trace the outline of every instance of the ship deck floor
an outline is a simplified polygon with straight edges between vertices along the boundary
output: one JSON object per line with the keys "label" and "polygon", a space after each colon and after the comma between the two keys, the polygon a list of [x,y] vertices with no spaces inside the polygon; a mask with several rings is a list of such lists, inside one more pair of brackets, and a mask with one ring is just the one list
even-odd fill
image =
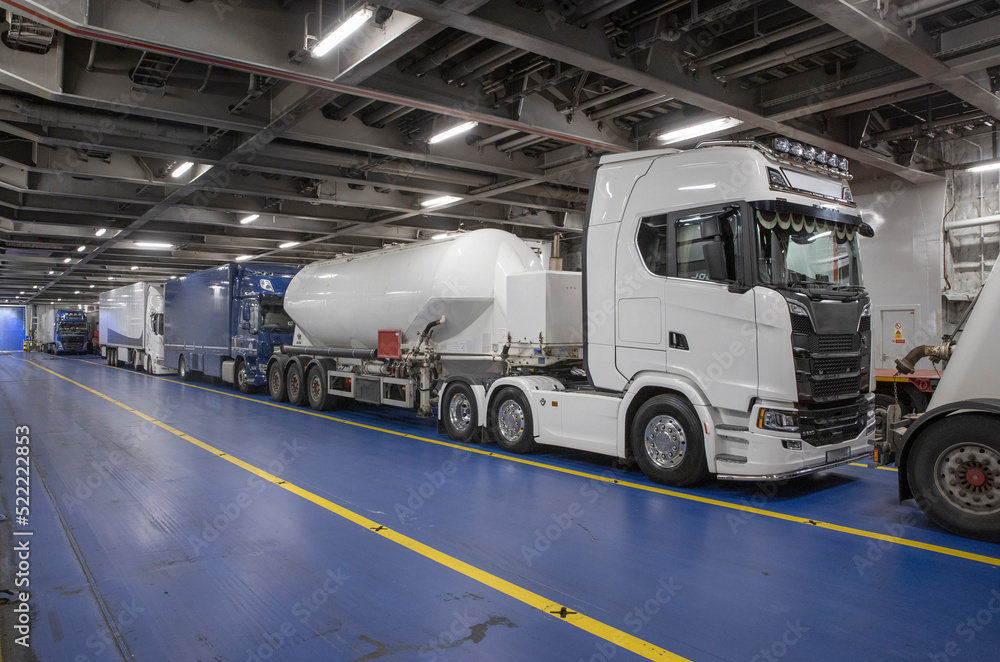
{"label": "ship deck floor", "polygon": [[[459,445],[436,433],[436,424],[396,409],[360,406],[320,413],[273,403],[264,395],[244,396],[226,387],[111,368],[94,359],[16,353],[0,356],[0,514],[0,590],[25,591],[26,602],[0,594],[1,660],[75,661],[548,660],[995,660],[1000,641],[1000,547],[955,537],[930,524],[913,502],[897,503],[894,471],[854,465],[780,484],[711,483],[693,489],[668,489],[651,483],[635,469],[618,470],[609,458],[551,448],[526,457],[506,454],[493,445]],[[29,427],[30,508],[17,521],[15,429]],[[28,640],[16,629],[20,618],[31,628]]]}

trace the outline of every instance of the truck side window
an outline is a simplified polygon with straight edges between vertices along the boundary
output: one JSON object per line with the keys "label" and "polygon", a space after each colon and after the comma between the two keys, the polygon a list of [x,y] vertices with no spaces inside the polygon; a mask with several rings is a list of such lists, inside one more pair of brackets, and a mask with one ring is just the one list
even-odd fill
{"label": "truck side window", "polygon": [[727,262],[728,279],[737,280],[738,266],[737,262],[736,239],[738,233],[739,213],[733,209],[722,212],[698,214],[677,219],[675,224],[676,242],[677,277],[700,280],[709,280],[708,266],[704,254],[704,246],[711,238],[703,238],[703,225],[707,220],[717,218]]}
{"label": "truck side window", "polygon": [[640,221],[637,237],[637,247],[644,264],[651,273],[661,276],[666,276],[668,260],[667,249],[667,237],[668,221],[665,215],[645,218]]}

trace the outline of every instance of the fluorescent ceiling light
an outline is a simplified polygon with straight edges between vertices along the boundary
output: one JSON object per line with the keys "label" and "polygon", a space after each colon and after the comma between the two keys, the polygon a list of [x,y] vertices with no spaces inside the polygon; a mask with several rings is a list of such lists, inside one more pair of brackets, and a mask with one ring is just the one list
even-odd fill
{"label": "fluorescent ceiling light", "polygon": [[71,258],[64,258],[63,262],[66,263],[67,263],[71,262]]}
{"label": "fluorescent ceiling light", "polygon": [[427,199],[420,202],[420,206],[427,208],[437,207],[461,200],[458,196],[445,195],[443,196]]}
{"label": "fluorescent ceiling light", "polygon": [[86,246],[82,245],[76,249],[78,253],[79,252],[83,252],[86,248]]}
{"label": "fluorescent ceiling light", "polygon": [[995,170],[1000,169],[1000,161],[996,161],[998,162],[989,163],[975,166],[967,169],[968,172],[979,172]]}
{"label": "fluorescent ceiling light", "polygon": [[104,235],[107,231],[107,229],[105,228],[100,228],[94,232],[96,237],[100,237]]}
{"label": "fluorescent ceiling light", "polygon": [[438,133],[430,138],[428,142],[434,144],[448,139],[461,134],[470,130],[479,124],[475,121],[468,121]]}
{"label": "fluorescent ceiling light", "polygon": [[245,261],[250,259],[255,256],[247,255],[240,255],[242,256],[237,256],[235,259],[236,262]]}
{"label": "fluorescent ceiling light", "polygon": [[77,291],[74,291],[74,294],[78,294],[77,295],[81,293],[78,289]]}
{"label": "fluorescent ceiling light", "polygon": [[130,267],[131,272],[139,269],[139,267],[135,265],[134,265]]}
{"label": "fluorescent ceiling light", "polygon": [[173,249],[173,244],[161,242],[135,241],[133,245],[140,248],[159,249]]}
{"label": "fluorescent ceiling light", "polygon": [[95,289],[95,285],[93,284],[89,285],[89,288],[93,289],[94,287]]}
{"label": "fluorescent ceiling light", "polygon": [[106,278],[108,279],[106,280],[112,281],[116,278],[114,276],[110,276]]}
{"label": "fluorescent ceiling light", "polygon": [[49,275],[53,275],[55,272],[52,270],[51,270],[46,273]]}
{"label": "fluorescent ceiling light", "polygon": [[25,293],[25,291],[21,291],[20,290],[19,295],[24,295]]}
{"label": "fluorescent ceiling light", "polygon": [[321,57],[325,55],[336,46],[357,30],[369,20],[373,13],[373,9],[367,5],[359,9],[349,17],[341,22],[340,24],[324,37],[312,48],[312,57]]}
{"label": "fluorescent ceiling light", "polygon": [[242,224],[247,224],[251,223],[259,218],[259,214],[251,214],[240,219],[239,222]]}
{"label": "fluorescent ceiling light", "polygon": [[172,279],[176,279],[178,277],[174,275],[173,275],[171,276],[170,277],[171,281]]}
{"label": "fluorescent ceiling light", "polygon": [[38,289],[38,286],[37,285],[33,285],[33,289]]}
{"label": "fluorescent ceiling light", "polygon": [[171,177],[176,178],[180,177],[194,166],[193,162],[184,162],[176,167],[171,173]]}
{"label": "fluorescent ceiling light", "polygon": [[659,136],[659,140],[667,144],[678,142],[713,133],[725,129],[735,127],[743,123],[741,120],[727,117],[708,121],[680,129],[664,133]]}
{"label": "fluorescent ceiling light", "polygon": [[279,245],[279,248],[284,249],[290,248],[296,246],[300,244],[300,242],[296,241],[289,241],[291,242],[286,242]]}

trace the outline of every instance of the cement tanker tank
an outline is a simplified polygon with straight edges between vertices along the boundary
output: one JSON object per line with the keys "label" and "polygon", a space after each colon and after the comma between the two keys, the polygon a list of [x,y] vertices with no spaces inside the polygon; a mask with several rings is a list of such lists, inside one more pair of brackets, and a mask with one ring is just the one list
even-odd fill
{"label": "cement tanker tank", "polygon": [[485,229],[436,240],[320,262],[303,268],[293,279],[285,295],[284,308],[296,324],[295,345],[364,349],[376,349],[379,330],[400,330],[402,348],[415,346],[427,325],[444,317],[445,321],[433,329],[433,340],[438,352],[454,354],[485,354],[498,351],[508,337],[508,275],[544,271],[539,259],[524,242],[512,234],[498,230]]}

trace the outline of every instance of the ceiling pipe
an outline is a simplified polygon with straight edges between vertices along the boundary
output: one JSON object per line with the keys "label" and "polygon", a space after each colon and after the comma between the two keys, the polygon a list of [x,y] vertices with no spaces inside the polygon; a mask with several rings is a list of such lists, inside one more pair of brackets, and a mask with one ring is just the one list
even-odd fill
{"label": "ceiling pipe", "polygon": [[899,18],[905,20],[918,20],[934,14],[960,7],[964,5],[970,4],[975,0],[916,0],[904,5],[897,5],[896,13]]}
{"label": "ceiling pipe", "polygon": [[571,21],[574,25],[581,27],[585,27],[591,23],[635,2],[635,0],[611,0],[613,1],[600,7]]}
{"label": "ceiling pipe", "polygon": [[363,97],[358,97],[341,108],[330,114],[329,118],[338,121],[344,121],[349,117],[375,103],[375,99],[370,99]]}
{"label": "ceiling pipe", "polygon": [[508,152],[542,142],[549,138],[545,136],[539,136],[532,134],[528,134],[528,135],[503,143],[497,145],[497,150],[504,152]]}
{"label": "ceiling pipe", "polygon": [[377,124],[381,127],[386,125],[401,118],[414,110],[412,107],[402,106],[396,111],[386,117]]}
{"label": "ceiling pipe", "polygon": [[391,115],[404,107],[398,104],[386,103],[380,108],[367,113],[361,117],[362,122],[368,126],[376,125]]}
{"label": "ceiling pipe", "polygon": [[928,131],[939,132],[951,127],[959,126],[969,123],[977,123],[990,118],[980,111],[974,111],[969,113],[944,119],[933,123],[929,126],[925,123],[894,129],[872,134],[868,143],[874,143],[907,137],[917,137],[925,135]]}
{"label": "ceiling pipe", "polygon": [[430,53],[410,66],[407,71],[419,77],[423,75],[483,40],[483,37],[471,34],[467,34]]}
{"label": "ceiling pipe", "polygon": [[837,32],[833,32],[778,49],[773,52],[712,72],[715,77],[723,82],[730,78],[738,78],[750,75],[778,65],[787,63],[854,41],[852,37]]}
{"label": "ceiling pipe", "polygon": [[527,51],[519,49],[505,56],[495,60],[464,76],[454,81],[453,84],[462,87],[475,80],[527,54]]}
{"label": "ceiling pipe", "polygon": [[900,92],[831,109],[821,114],[827,117],[832,118],[839,117],[866,110],[873,110],[886,105],[906,101],[941,91],[935,84],[925,84],[918,87]]}
{"label": "ceiling pipe", "polygon": [[515,46],[509,46],[505,44],[495,44],[476,55],[472,56],[443,72],[443,78],[447,83],[452,84],[458,79],[474,72],[483,66],[497,59],[505,56],[517,50]]}
{"label": "ceiling pipe", "polygon": [[721,50],[702,58],[695,60],[688,65],[692,69],[697,69],[709,66],[733,57],[783,40],[806,32],[824,27],[825,23],[819,19],[813,19],[747,41],[732,47]]}
{"label": "ceiling pipe", "polygon": [[992,215],[983,217],[945,222],[944,227],[945,231],[949,231],[1000,223],[1000,215]]}
{"label": "ceiling pipe", "polygon": [[591,120],[598,120],[610,117],[618,117],[633,112],[663,103],[670,100],[671,96],[655,93],[649,93],[634,99],[623,102],[588,114]]}
{"label": "ceiling pipe", "polygon": [[616,26],[623,30],[627,30],[640,24],[659,17],[683,6],[689,4],[690,0],[670,0],[654,7],[633,17],[627,18]]}
{"label": "ceiling pipe", "polygon": [[625,86],[604,94],[599,95],[575,105],[564,104],[557,109],[561,112],[573,112],[582,111],[593,107],[619,98],[626,95],[640,90],[639,86],[631,85],[625,85]]}
{"label": "ceiling pipe", "polygon": [[522,133],[522,131],[515,129],[510,129],[499,132],[491,136],[486,137],[479,140],[475,143],[475,147],[483,147],[489,145],[517,134]]}

